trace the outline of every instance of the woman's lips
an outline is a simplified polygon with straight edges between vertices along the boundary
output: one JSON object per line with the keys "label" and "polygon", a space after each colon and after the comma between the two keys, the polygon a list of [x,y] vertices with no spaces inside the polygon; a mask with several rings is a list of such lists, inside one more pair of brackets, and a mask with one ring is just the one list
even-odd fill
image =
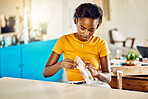
{"label": "woman's lips", "polygon": [[89,39],[89,37],[85,37],[81,36],[82,39],[87,40]]}

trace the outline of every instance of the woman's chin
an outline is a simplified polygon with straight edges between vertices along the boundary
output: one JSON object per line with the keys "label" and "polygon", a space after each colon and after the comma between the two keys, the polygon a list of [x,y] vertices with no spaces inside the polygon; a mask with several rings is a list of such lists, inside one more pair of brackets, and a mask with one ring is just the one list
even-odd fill
{"label": "woman's chin", "polygon": [[88,41],[90,39],[86,39],[82,38],[81,41]]}

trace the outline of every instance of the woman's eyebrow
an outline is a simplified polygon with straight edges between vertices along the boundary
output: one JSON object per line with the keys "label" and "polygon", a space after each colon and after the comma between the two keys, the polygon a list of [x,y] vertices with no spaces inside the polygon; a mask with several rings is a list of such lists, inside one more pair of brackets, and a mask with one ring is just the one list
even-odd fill
{"label": "woman's eyebrow", "polygon": [[80,25],[81,27],[86,29],[84,26]]}
{"label": "woman's eyebrow", "polygon": [[94,28],[89,28],[92,29],[96,29]]}
{"label": "woman's eyebrow", "polygon": [[[86,29],[86,27],[85,27],[81,25],[80,24],[81,27]],[[89,28],[92,29],[96,29],[94,28]]]}

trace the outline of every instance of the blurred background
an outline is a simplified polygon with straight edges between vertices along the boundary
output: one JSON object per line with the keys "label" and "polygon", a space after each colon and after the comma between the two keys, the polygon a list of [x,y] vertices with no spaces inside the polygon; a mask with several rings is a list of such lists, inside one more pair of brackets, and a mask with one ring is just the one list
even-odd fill
{"label": "blurred background", "polygon": [[[0,33],[0,37],[1,47],[5,47],[21,43],[25,43],[27,44],[32,41],[44,40],[49,40],[57,38],[65,34],[76,32],[76,28],[74,23],[73,21],[73,17],[74,11],[77,6],[82,3],[90,2],[98,5],[101,6],[104,11],[103,22],[102,24],[96,32],[95,35],[103,37],[108,43],[111,49],[112,48],[116,48],[111,46],[113,45],[122,46],[119,48],[124,49],[122,47],[123,43],[119,43],[115,44],[116,43],[110,41],[112,40],[110,36],[109,31],[116,28],[119,33],[114,33],[113,35],[113,39],[116,40],[124,40],[129,37],[131,38],[131,37],[135,39],[134,42],[133,47],[136,47],[138,45],[144,46],[148,46],[148,28],[147,30],[148,21],[147,16],[148,18],[148,13],[146,13],[148,8],[148,1],[146,0],[0,0]],[[126,42],[126,47],[131,47],[131,45],[132,39],[131,41],[129,40],[127,44]],[[115,54],[115,51],[113,51],[113,54]]]}
{"label": "blurred background", "polygon": [[[76,27],[73,20],[73,15],[76,7],[82,3],[92,3],[101,6],[104,12],[103,18],[103,22],[96,32],[95,35],[99,36],[103,38],[107,41],[109,48],[111,52],[110,59],[112,64],[119,65],[115,62],[122,61],[126,62],[125,56],[128,52],[133,50],[137,50],[137,46],[148,47],[148,15],[147,11],[148,7],[148,0],[0,0],[0,77],[11,77],[29,79],[39,80],[56,81],[66,81],[66,77],[63,69],[62,69],[52,77],[44,78],[42,74],[44,67],[49,57],[56,42],[60,36],[71,33],[77,32]],[[61,55],[60,62],[63,58],[63,55]],[[139,53],[138,56],[142,57]],[[115,60],[119,58],[121,60]]]}
{"label": "blurred background", "polygon": [[147,30],[148,21],[147,16],[148,18],[148,13],[145,12],[148,8],[148,1],[146,0],[0,0],[0,12],[1,22],[0,26],[1,31],[0,34],[4,34],[12,32],[18,33],[17,34],[20,41],[25,39],[26,36],[26,40],[30,41],[34,39],[39,40],[45,40],[57,38],[64,34],[68,34],[76,31],[75,25],[73,21],[73,14],[75,9],[78,5],[82,3],[89,2],[94,3],[102,7],[104,11],[104,14],[103,23],[96,33],[95,35],[100,36],[106,39],[108,43],[110,42],[109,31],[110,30],[115,28],[122,32],[125,37],[133,37],[135,38],[134,47],[137,45],[147,45],[148,35],[148,28]]}

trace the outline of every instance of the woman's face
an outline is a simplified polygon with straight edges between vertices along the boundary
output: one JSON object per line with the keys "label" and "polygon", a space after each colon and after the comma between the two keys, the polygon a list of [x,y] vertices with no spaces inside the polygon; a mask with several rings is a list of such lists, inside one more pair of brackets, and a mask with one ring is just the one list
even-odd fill
{"label": "woman's face", "polygon": [[79,39],[81,41],[88,41],[94,33],[97,28],[98,22],[98,20],[97,19],[83,18],[79,18],[76,20],[77,30],[78,31],[76,35],[75,35],[77,39]]}

